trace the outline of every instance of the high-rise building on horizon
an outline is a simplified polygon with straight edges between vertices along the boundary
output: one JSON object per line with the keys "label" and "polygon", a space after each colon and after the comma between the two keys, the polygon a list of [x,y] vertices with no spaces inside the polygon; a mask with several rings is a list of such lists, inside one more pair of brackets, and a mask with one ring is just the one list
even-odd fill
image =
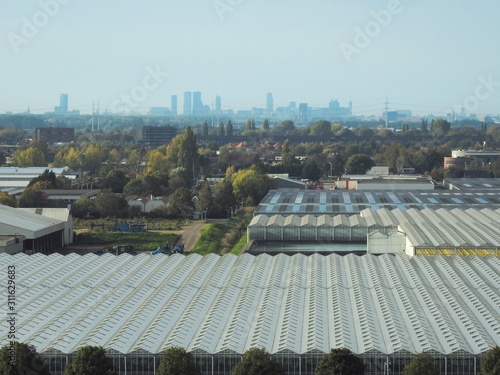
{"label": "high-rise building on horizon", "polygon": [[173,116],[177,116],[177,95],[171,95],[171,113]]}
{"label": "high-rise building on horizon", "polygon": [[189,92],[184,92],[184,99],[183,114],[186,115],[191,115],[192,113],[192,103],[191,105],[192,99],[192,94],[189,90]]}
{"label": "high-rise building on horizon", "polygon": [[54,107],[54,112],[56,113],[63,114],[68,112],[68,94],[63,94],[65,93],[61,94],[60,95],[60,102],[59,106]]}
{"label": "high-rise building on horizon", "polygon": [[274,108],[273,97],[272,93],[267,93],[266,98],[266,109],[268,113],[273,112]]}
{"label": "high-rise building on horizon", "polygon": [[199,115],[203,113],[203,104],[201,98],[201,92],[193,92],[193,99],[192,114],[195,115]]}
{"label": "high-rise building on horizon", "polygon": [[221,110],[221,98],[218,94],[216,97],[215,104],[215,110],[218,112],[222,111]]}

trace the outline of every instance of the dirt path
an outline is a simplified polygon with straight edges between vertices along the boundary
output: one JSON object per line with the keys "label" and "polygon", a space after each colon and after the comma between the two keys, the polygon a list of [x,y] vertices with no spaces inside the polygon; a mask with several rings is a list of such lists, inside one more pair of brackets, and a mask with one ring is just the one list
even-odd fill
{"label": "dirt path", "polygon": [[184,244],[184,251],[189,251],[194,248],[201,236],[201,230],[204,225],[221,221],[225,221],[225,219],[209,219],[206,221],[193,221],[192,223],[181,230],[172,232],[182,235],[177,242],[177,245]]}

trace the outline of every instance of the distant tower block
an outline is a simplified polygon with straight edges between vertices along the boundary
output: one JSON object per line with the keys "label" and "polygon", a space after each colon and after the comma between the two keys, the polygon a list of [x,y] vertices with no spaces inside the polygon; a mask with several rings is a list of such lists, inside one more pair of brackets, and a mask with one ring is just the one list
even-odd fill
{"label": "distant tower block", "polygon": [[186,115],[191,115],[192,113],[192,106],[191,101],[192,103],[192,93],[190,92],[185,92],[184,95],[184,107],[183,114]]}

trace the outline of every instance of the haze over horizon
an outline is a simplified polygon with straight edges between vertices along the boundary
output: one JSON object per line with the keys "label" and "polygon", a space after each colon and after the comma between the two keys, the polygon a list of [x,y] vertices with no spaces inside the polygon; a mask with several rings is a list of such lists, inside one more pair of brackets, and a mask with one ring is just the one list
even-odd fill
{"label": "haze over horizon", "polygon": [[229,0],[187,0],[180,2],[152,0],[146,2],[109,0],[105,2],[66,0],[41,0],[29,2],[3,2],[0,7],[2,65],[0,113],[25,111],[29,105],[32,114],[54,110],[61,93],[69,94],[69,109],[78,109],[84,114],[91,112],[92,102],[99,100],[101,110],[117,111],[125,95],[130,97],[137,112],[146,113],[150,107],[170,107],[170,95],[178,95],[178,113],[182,113],[183,91],[201,91],[203,103],[212,106],[218,93],[222,99],[222,109],[247,109],[266,106],[266,93],[273,93],[274,107],[287,106],[291,101],[306,102],[311,106],[326,107],[331,99],[337,99],[343,107],[353,100],[353,115],[381,115],[387,96],[390,110],[410,110],[416,115],[442,115],[465,106],[466,113],[500,114],[500,53],[495,42],[500,32],[500,2],[492,0],[465,1],[356,0],[352,2],[336,0],[297,1]]}

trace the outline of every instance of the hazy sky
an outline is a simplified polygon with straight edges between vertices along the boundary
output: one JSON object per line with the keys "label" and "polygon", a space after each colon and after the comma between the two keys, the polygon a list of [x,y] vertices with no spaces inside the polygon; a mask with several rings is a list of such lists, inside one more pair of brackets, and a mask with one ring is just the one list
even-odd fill
{"label": "hazy sky", "polygon": [[123,102],[143,113],[153,106],[170,107],[170,95],[178,94],[179,114],[182,110],[183,91],[201,91],[204,104],[212,105],[216,95],[221,95],[223,108],[246,109],[266,106],[266,92],[273,92],[275,106],[287,106],[290,101],[306,102],[311,106],[327,106],[330,99],[338,99],[343,107],[352,99],[354,114],[381,114],[386,96],[391,110],[410,109],[415,114],[444,114],[462,106],[472,113],[500,113],[500,1],[496,0],[220,0],[142,0],[66,0],[4,1],[0,2],[0,113],[25,111],[29,104],[32,113],[43,113],[58,105],[60,93],[68,93],[70,109],[77,108],[84,113],[90,113],[92,100],[100,101],[101,110],[115,111]]}

